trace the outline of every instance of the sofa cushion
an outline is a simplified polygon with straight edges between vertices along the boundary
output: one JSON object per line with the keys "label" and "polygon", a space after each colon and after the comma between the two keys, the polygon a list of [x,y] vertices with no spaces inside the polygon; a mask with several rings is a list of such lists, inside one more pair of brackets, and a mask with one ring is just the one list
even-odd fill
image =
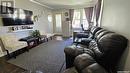
{"label": "sofa cushion", "polygon": [[90,49],[86,48],[84,48],[84,53],[85,53],[93,57],[95,57],[95,53]]}
{"label": "sofa cushion", "polygon": [[82,44],[87,46],[88,48],[89,43],[93,40],[90,38],[82,38],[81,43]]}
{"label": "sofa cushion", "polygon": [[98,31],[95,33],[94,39],[95,38],[102,32],[107,30],[104,29],[102,29]]}
{"label": "sofa cushion", "polygon": [[95,27],[91,32],[93,36],[94,39],[94,37],[96,32],[102,29],[103,28],[97,27]]}
{"label": "sofa cushion", "polygon": [[66,54],[71,56],[74,57],[78,56],[78,55],[83,53],[84,52],[84,48],[79,46],[79,47],[75,45],[73,45],[65,47],[64,51]]}
{"label": "sofa cushion", "polygon": [[76,68],[78,72],[83,71],[81,70],[88,66],[94,63],[96,63],[96,62],[90,55],[83,53],[85,54],[82,54],[76,57],[74,61],[74,65]]}
{"label": "sofa cushion", "polygon": [[[98,58],[102,56],[104,54],[99,50],[97,42],[94,40],[92,40],[89,45],[89,48],[92,52],[93,50],[93,55],[90,55],[94,58]],[[91,54],[92,54],[92,53],[91,52]]]}
{"label": "sofa cushion", "polygon": [[95,47],[99,47],[97,45],[97,42],[94,40],[93,40],[89,43],[89,47],[87,48],[92,49]]}
{"label": "sofa cushion", "polygon": [[107,52],[106,53],[110,50],[113,51],[118,50],[116,51],[124,49],[123,50],[127,47],[127,42],[128,40],[124,37],[118,34],[114,33],[109,33],[107,34],[100,38],[102,39],[99,39],[98,44],[99,49],[103,52]]}
{"label": "sofa cushion", "polygon": [[96,37],[95,35],[95,41],[99,42],[98,41],[99,39],[106,34],[111,33],[113,32],[107,31],[102,31],[104,32],[100,32]]}
{"label": "sofa cushion", "polygon": [[118,60],[121,56],[123,52],[127,46],[127,42],[128,40],[124,37],[118,34],[114,33],[109,33],[103,36],[99,39],[98,44],[99,49],[103,54],[104,55],[100,58],[99,59],[99,60],[103,65],[102,60],[105,64],[106,65],[115,65],[118,61]]}
{"label": "sofa cushion", "polygon": [[97,63],[93,63],[95,64],[90,65],[84,69],[83,68],[82,73],[108,73],[102,66]]}

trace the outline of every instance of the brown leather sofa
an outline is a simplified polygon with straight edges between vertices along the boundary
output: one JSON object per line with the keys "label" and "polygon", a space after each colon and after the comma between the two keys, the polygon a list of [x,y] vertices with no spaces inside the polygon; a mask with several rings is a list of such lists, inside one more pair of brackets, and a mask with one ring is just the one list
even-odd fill
{"label": "brown leather sofa", "polygon": [[[101,29],[97,31],[96,31],[93,30],[92,32],[90,31],[92,35],[91,38],[86,38],[88,39],[83,40],[82,45],[78,45],[78,46],[75,45],[67,46],[64,50],[66,58],[66,67],[67,69],[62,73],[116,73],[116,66],[123,52],[127,46],[128,40],[123,36],[113,32],[105,30],[106,29]],[[95,27],[95,30],[98,28],[100,27]],[[81,46],[83,45],[87,47],[85,47]]]}
{"label": "brown leather sofa", "polygon": [[[97,31],[101,30],[103,28],[97,27],[92,27],[92,28],[87,30],[87,31],[83,33],[84,32],[79,32],[79,33],[75,35],[74,39],[77,38],[77,41],[74,43],[80,44],[86,44],[86,42],[88,43],[95,37],[93,37]],[[81,41],[81,42],[78,41],[79,39],[84,39],[82,40]],[[84,43],[84,42],[85,42],[85,43]]]}

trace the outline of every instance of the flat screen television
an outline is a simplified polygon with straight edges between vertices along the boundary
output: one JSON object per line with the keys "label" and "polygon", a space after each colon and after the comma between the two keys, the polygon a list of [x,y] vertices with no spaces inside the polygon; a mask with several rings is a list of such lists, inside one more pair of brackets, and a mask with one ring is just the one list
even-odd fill
{"label": "flat screen television", "polygon": [[4,26],[8,26],[21,25],[32,25],[33,23],[33,18],[32,20],[33,14],[33,12],[28,10],[21,9],[17,8],[7,7],[1,6],[1,9],[3,8],[7,9],[6,10],[5,14],[3,11],[2,13],[2,9],[1,12],[1,13],[3,24]]}

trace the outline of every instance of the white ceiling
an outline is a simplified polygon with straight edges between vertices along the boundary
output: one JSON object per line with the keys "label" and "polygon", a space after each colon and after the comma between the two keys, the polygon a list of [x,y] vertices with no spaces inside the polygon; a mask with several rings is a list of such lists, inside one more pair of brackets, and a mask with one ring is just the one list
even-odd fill
{"label": "white ceiling", "polygon": [[98,1],[96,0],[32,0],[35,1],[36,4],[36,2],[41,4],[47,7],[54,9],[58,9],[65,8],[65,9],[72,8],[78,8],[85,7],[92,6]]}

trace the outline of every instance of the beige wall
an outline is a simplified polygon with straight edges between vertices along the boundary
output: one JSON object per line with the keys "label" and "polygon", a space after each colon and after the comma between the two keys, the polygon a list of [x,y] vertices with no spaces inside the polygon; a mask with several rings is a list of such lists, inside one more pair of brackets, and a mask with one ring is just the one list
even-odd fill
{"label": "beige wall", "polygon": [[[101,23],[102,27],[103,27],[116,32],[121,34],[128,38],[130,41],[130,7],[129,9],[130,5],[130,0],[104,0],[104,3],[103,14]],[[119,70],[129,70],[130,72],[130,47],[128,48],[127,48],[120,62],[119,67],[120,65]]]}

